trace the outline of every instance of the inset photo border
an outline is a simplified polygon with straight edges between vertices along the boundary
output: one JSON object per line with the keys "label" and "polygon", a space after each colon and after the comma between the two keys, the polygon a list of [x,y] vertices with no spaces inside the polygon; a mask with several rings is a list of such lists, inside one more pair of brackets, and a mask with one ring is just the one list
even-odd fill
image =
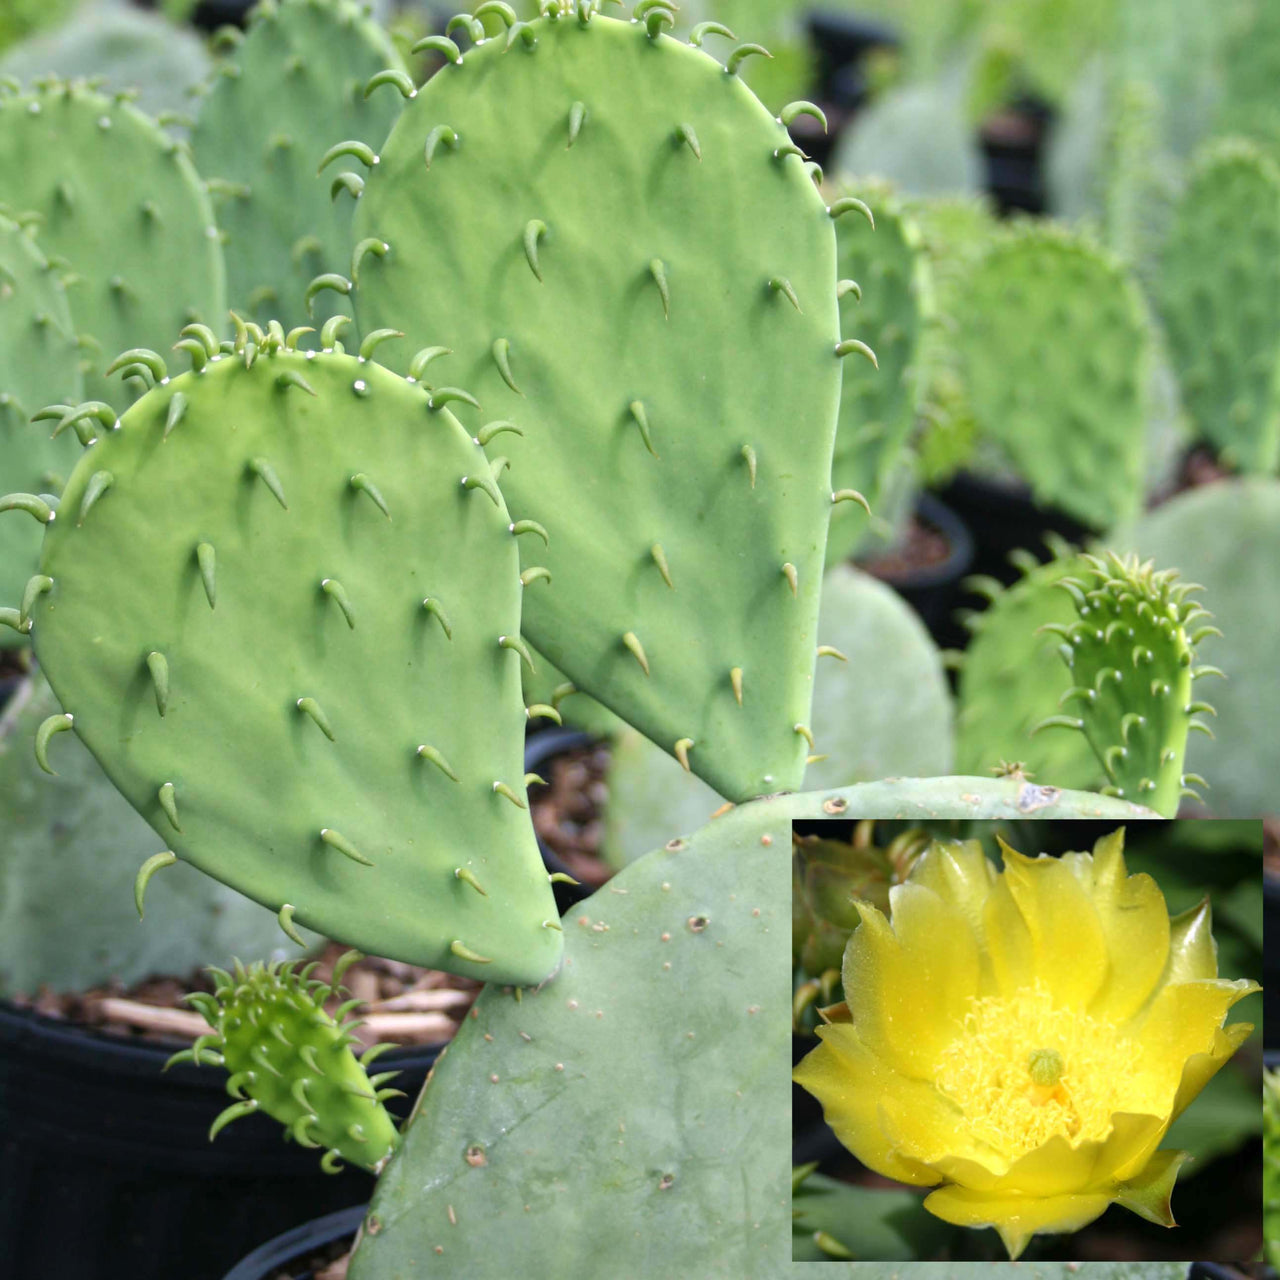
{"label": "inset photo border", "polygon": [[793,1258],[797,1261],[1175,1261],[1241,1262],[1263,1250],[1263,824],[1259,821],[840,821],[795,822],[793,830]]}

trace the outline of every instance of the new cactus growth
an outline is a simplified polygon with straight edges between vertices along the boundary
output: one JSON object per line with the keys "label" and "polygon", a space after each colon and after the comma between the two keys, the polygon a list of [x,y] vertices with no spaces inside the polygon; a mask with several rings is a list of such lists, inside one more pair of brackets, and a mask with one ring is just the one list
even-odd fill
{"label": "new cactus growth", "polygon": [[[322,277],[312,287],[351,290],[361,328],[390,326],[454,352],[409,371],[428,383],[463,381],[482,403],[514,517],[541,531],[521,542],[526,565],[550,570],[525,593],[524,634],[578,687],[616,711],[726,795],[741,798],[798,785],[804,768],[825,531],[833,503],[861,496],[832,490],[830,467],[843,356],[870,353],[860,340],[842,341],[837,307],[834,216],[862,217],[859,201],[824,202],[784,122],[816,108],[796,102],[774,119],[735,74],[759,46],[739,45],[721,65],[705,49],[723,29],[700,26],[687,45],[665,34],[672,6],[643,0],[632,23],[601,16],[595,2],[542,4],[543,16],[524,23],[506,4],[483,7],[500,34],[455,57],[418,91],[378,153],[339,140],[325,159],[364,162],[352,278]],[[795,449],[796,424],[804,424],[805,448]]]}
{"label": "new cactus growth", "polygon": [[[0,215],[0,488],[40,493],[59,490],[77,459],[74,436],[51,441],[48,427],[28,421],[40,407],[57,399],[78,403],[83,395],[75,342],[64,287],[30,236],[19,226]],[[0,601],[20,601],[23,587],[36,566],[40,542],[40,529],[28,522],[0,521]],[[0,628],[0,647],[22,642],[25,622],[19,609],[11,614],[0,610],[0,620],[10,624]]]}
{"label": "new cactus growth", "polygon": [[382,1102],[400,1092],[386,1086],[396,1071],[369,1076],[366,1069],[386,1045],[365,1050],[358,1060],[351,1048],[359,1019],[343,1020],[360,1001],[352,999],[339,1008],[336,1021],[324,1008],[349,963],[360,955],[349,951],[335,966],[333,985],[310,977],[314,962],[304,967],[276,962],[245,967],[237,961],[233,975],[211,966],[216,993],[195,993],[186,998],[207,1020],[212,1031],[168,1060],[221,1065],[228,1071],[227,1091],[235,1100],[211,1125],[210,1139],[236,1119],[260,1109],[285,1125],[290,1137],[303,1146],[325,1150],[320,1162],[326,1172],[338,1173],[344,1161],[377,1172],[396,1149],[400,1134]]}
{"label": "new cactus growth", "polygon": [[[844,331],[860,335],[875,349],[878,365],[864,361],[844,366],[839,417],[832,471],[834,489],[857,489],[867,497],[874,513],[881,514],[883,496],[892,489],[925,390],[922,357],[925,332],[933,317],[932,281],[919,230],[907,206],[885,187],[860,184],[856,191],[873,211],[875,224],[864,218],[842,218],[837,222],[839,290]],[[852,554],[867,528],[866,515],[852,502],[833,508],[826,557],[829,566]]]}
{"label": "new cactus growth", "polygon": [[1144,392],[1149,351],[1149,327],[1135,286],[1120,263],[1064,228],[1023,225],[997,240],[969,277],[956,340],[963,363],[967,397],[981,432],[1001,446],[1040,500],[1057,506],[1091,527],[1103,529],[1138,513],[1142,494],[1144,447]]}
{"label": "new cactus growth", "polygon": [[1156,571],[1152,562],[1140,563],[1135,555],[1122,559],[1113,552],[1105,557],[1082,556],[1088,572],[1056,582],[1073,601],[1078,619],[1069,625],[1050,623],[1043,629],[1061,637],[1060,651],[1074,683],[1060,701],[1066,712],[1043,721],[1041,727],[1064,727],[1083,732],[1110,779],[1103,793],[1131,799],[1167,817],[1175,817],[1182,794],[1198,795],[1187,785],[1204,779],[1183,773],[1188,731],[1195,729],[1212,736],[1212,729],[1196,716],[1215,712],[1192,692],[1193,681],[1203,676],[1223,674],[1214,667],[1193,665],[1196,645],[1207,635],[1222,634],[1207,621],[1212,615],[1186,596],[1203,588],[1179,581],[1176,570]]}
{"label": "new cactus growth", "polygon": [[122,409],[132,398],[119,383],[108,385],[104,368],[114,352],[137,346],[163,346],[185,324],[199,321],[221,327],[224,295],[222,254],[210,204],[183,146],[129,103],[127,92],[110,99],[81,83],[45,79],[24,93],[0,88],[0,203],[16,215],[37,217],[43,251],[69,265],[78,278],[71,295],[72,319],[84,342],[87,395]]}
{"label": "new cactus growth", "polygon": [[1280,170],[1251,143],[1231,139],[1211,146],[1200,158],[1179,205],[1161,258],[1158,295],[1186,404],[1197,431],[1220,450],[1225,461],[1248,473],[1272,473],[1280,462],[1280,384],[1275,375],[1280,356]]}
{"label": "new cactus growth", "polygon": [[[219,225],[225,236],[229,304],[263,324],[275,317],[287,326],[307,322],[306,289],[312,279],[325,273],[348,270],[351,259],[351,193],[316,179],[316,168],[331,137],[358,139],[377,148],[400,111],[401,95],[375,86],[367,93],[371,78],[381,71],[386,83],[403,84],[407,77],[388,35],[348,0],[284,0],[278,4],[260,5],[253,11],[246,36],[229,30],[223,42],[231,47],[201,102],[191,140],[194,159],[213,196]],[[342,301],[330,292],[327,302]]]}
{"label": "new cactus growth", "polygon": [[523,797],[520,605],[517,535],[482,452],[447,407],[465,392],[442,388],[432,394],[367,358],[386,333],[368,335],[358,357],[342,352],[337,317],[322,336],[323,352],[295,350],[298,335],[241,324],[237,342],[224,350],[198,325],[181,341],[194,371],[171,378],[157,354],[134,349],[115,362],[149,367],[158,384],[118,420],[88,405],[63,414],[90,442],[57,507],[29,495],[4,500],[46,521],[45,543],[29,606],[37,654],[65,708],[37,734],[38,759],[56,769],[55,733],[72,727],[167,845],[145,868],[139,884],[177,855],[279,912],[286,934],[299,922],[349,944],[414,963],[524,983],[545,979],[561,955],[559,926]]}
{"label": "new cactus growth", "polygon": [[988,600],[986,608],[963,615],[972,636],[960,660],[956,725],[956,766],[962,773],[990,773],[1003,762],[1020,762],[1028,776],[1068,788],[1093,789],[1105,782],[1105,772],[1082,735],[1032,732],[1044,719],[1057,713],[1066,682],[1059,648],[1062,638],[1046,628],[1048,624],[1066,626],[1077,618],[1070,597],[1056,585],[1064,578],[1088,572],[1071,546],[1055,541],[1052,559],[1042,564],[1029,551],[1014,552],[1012,558],[1022,575],[1008,588],[985,576],[969,578],[965,589]]}

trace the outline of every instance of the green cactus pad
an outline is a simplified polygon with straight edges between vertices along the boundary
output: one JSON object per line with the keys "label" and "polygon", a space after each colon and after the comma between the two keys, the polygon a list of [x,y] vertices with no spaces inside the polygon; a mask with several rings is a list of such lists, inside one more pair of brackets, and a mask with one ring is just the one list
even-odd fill
{"label": "green cactus pad", "polygon": [[491,985],[484,991],[418,1100],[400,1151],[380,1180],[351,1267],[349,1280],[385,1280],[424,1273],[432,1265],[479,1280],[511,1275],[513,1241],[519,1241],[520,1267],[532,1276],[594,1275],[605,1257],[612,1276],[776,1277],[790,1267],[788,1149],[791,976],[788,918],[792,818],[837,816],[1142,817],[1150,814],[1113,798],[1053,792],[1008,780],[949,778],[856,786],[839,792],[771,797],[746,804],[635,862],[566,917],[566,962],[554,980],[520,999]]}
{"label": "green cactus pad", "polygon": [[[861,197],[875,214],[875,231],[866,218],[844,217],[837,224],[843,329],[868,341],[878,356],[877,368],[864,361],[845,366],[833,466],[833,489],[854,489],[865,494],[875,515],[881,515],[885,497],[892,489],[923,393],[922,342],[933,312],[931,275],[917,226],[904,204],[882,185],[856,184],[848,193]],[[867,530],[867,516],[852,502],[833,508],[826,555],[828,566],[849,557]]]}
{"label": "green cactus pad", "polygon": [[[1196,657],[1224,671],[1227,678],[1205,680],[1218,715],[1211,722],[1216,740],[1197,734],[1188,743],[1187,769],[1206,778],[1205,807],[1216,817],[1255,818],[1280,811],[1275,782],[1280,769],[1276,730],[1280,722],[1280,684],[1274,677],[1276,623],[1271,620],[1275,599],[1276,566],[1280,563],[1280,482],[1259,479],[1212,484],[1184,492],[1111,539],[1111,545],[1121,552],[1133,552],[1180,568],[1185,576],[1205,585],[1204,598],[1223,634],[1205,636]],[[1202,697],[1202,684],[1195,683],[1195,697]]]}
{"label": "green cactus pad", "polygon": [[553,902],[523,798],[520,593],[515,535],[483,454],[436,397],[359,356],[291,350],[278,328],[266,335],[250,327],[233,355],[206,351],[207,332],[186,340],[200,371],[161,380],[81,459],[46,535],[40,571],[52,583],[32,607],[36,652],[70,717],[51,722],[36,746],[57,767],[52,731],[73,726],[115,782],[179,856],[293,920],[362,949],[421,965],[526,983],[546,978],[561,953]]}
{"label": "green cactus pad", "polygon": [[1134,282],[1118,262],[1065,229],[1022,225],[998,240],[970,276],[956,338],[964,368],[967,396],[981,432],[1001,446],[1040,500],[1058,507],[1093,528],[1104,529],[1138,512],[1143,488],[1145,419],[1144,398],[1150,347],[1149,328]]}
{"label": "green cactus pad", "polygon": [[1280,460],[1280,385],[1275,374],[1280,361],[1280,171],[1251,144],[1231,139],[1214,145],[1200,158],[1178,208],[1160,263],[1159,299],[1186,406],[1198,432],[1216,446],[1228,463],[1247,472],[1274,472]]}
{"label": "green cactus pad", "polygon": [[0,203],[17,216],[38,216],[42,250],[69,263],[80,278],[70,292],[72,319],[85,340],[86,393],[122,409],[131,398],[119,383],[107,385],[103,368],[116,352],[135,346],[165,347],[183,325],[197,320],[221,329],[224,301],[222,254],[209,202],[183,147],[123,98],[109,99],[78,82],[44,81],[27,93],[0,93]]}
{"label": "green cactus pad", "polygon": [[[522,672],[524,699],[531,709],[550,707],[560,718],[560,723],[577,728],[601,738],[629,731],[619,718],[590,696],[580,691],[540,653],[530,645],[534,667],[525,666]],[[554,722],[554,717],[542,716]]]}
{"label": "green cactus pad", "polygon": [[234,46],[202,101],[192,137],[193,158],[213,193],[218,223],[226,237],[227,291],[230,304],[263,324],[273,317],[287,325],[307,323],[306,289],[313,277],[350,268],[352,202],[348,195],[329,196],[334,174],[316,175],[327,145],[336,138],[359,139],[379,147],[400,111],[401,95],[392,88],[377,88],[366,98],[368,80],[385,67],[404,72],[389,36],[350,0],[287,0],[255,9],[245,39]]}
{"label": "green cactus pad", "polygon": [[1067,625],[1077,617],[1070,597],[1054,584],[1086,570],[1071,548],[1062,543],[1048,562],[1040,565],[1029,553],[1014,553],[1023,577],[1006,588],[988,577],[969,579],[967,589],[988,599],[987,608],[966,615],[965,623],[973,635],[959,666],[956,765],[963,773],[993,773],[1003,763],[1021,763],[1025,774],[1043,783],[1086,790],[1102,786],[1107,778],[1096,756],[1081,735],[1032,732],[1037,725],[1060,710],[1060,700],[1069,685],[1059,651],[1061,637],[1040,629],[1047,624]]}
{"label": "green cactus pad", "polygon": [[1074,683],[1060,701],[1066,712],[1042,722],[1042,727],[1081,730],[1111,779],[1103,791],[1141,803],[1167,817],[1176,816],[1181,795],[1189,791],[1188,781],[1204,781],[1183,774],[1188,730],[1212,732],[1198,714],[1216,714],[1209,704],[1197,700],[1191,685],[1200,675],[1219,674],[1214,668],[1193,668],[1196,644],[1219,629],[1207,623],[1213,614],[1186,596],[1202,587],[1178,582],[1177,569],[1156,571],[1153,562],[1140,563],[1135,556],[1122,559],[1113,552],[1103,559],[1085,554],[1083,575],[1062,577],[1055,584],[1070,595],[1077,617],[1073,624],[1048,624],[1043,629],[1061,638],[1060,651]]}
{"label": "green cactus pad", "polygon": [[[49,427],[28,421],[37,410],[56,400],[79,403],[83,390],[65,290],[31,238],[19,226],[0,216],[0,489],[39,493],[59,490],[76,461],[74,436],[52,441]],[[19,601],[25,582],[35,570],[40,546],[40,528],[28,521],[0,521],[0,601]],[[0,625],[0,648],[22,641],[21,631]]]}
{"label": "green cactus pad", "polygon": [[0,976],[0,996],[35,995],[42,986],[58,992],[77,992],[113,980],[127,985],[158,974],[188,975],[207,962],[228,963],[235,954],[265,958],[298,951],[280,932],[273,914],[190,866],[176,866],[157,879],[148,892],[146,918],[140,923],[131,896],[140,864],[162,846],[155,835],[111,783],[83,744],[63,740],[57,747],[58,777],[50,778],[39,769],[30,747],[38,725],[59,709],[44,677],[36,675],[21,684],[0,718]]}
{"label": "green cactus pad", "polygon": [[390,326],[453,351],[419,375],[468,385],[484,408],[463,420],[500,430],[490,449],[511,462],[503,481],[515,518],[532,522],[521,551],[551,572],[526,592],[524,631],[573,683],[633,724],[724,793],[740,798],[798,785],[805,760],[816,620],[826,529],[833,502],[830,472],[843,355],[862,351],[840,340],[832,214],[861,217],[844,202],[827,209],[782,122],[770,116],[734,72],[753,47],[741,46],[723,67],[705,51],[658,33],[669,17],[662,5],[642,4],[644,22],[601,17],[586,0],[487,39],[431,79],[406,108],[365,180],[354,235],[371,250],[360,262],[355,307],[361,327]]}
{"label": "green cactus pad", "polygon": [[[395,1072],[370,1078],[365,1068],[379,1050],[366,1050],[358,1061],[350,1048],[359,1019],[338,1024],[323,1008],[334,988],[309,976],[314,964],[300,970],[293,964],[252,964],[247,970],[237,960],[234,975],[212,967],[216,994],[197,993],[186,998],[201,1011],[213,1031],[169,1060],[217,1064],[228,1070],[227,1091],[236,1101],[219,1115],[211,1127],[210,1139],[237,1118],[261,1109],[287,1127],[289,1137],[305,1146],[326,1149],[320,1163],[326,1172],[337,1173],[346,1161],[377,1172],[398,1145],[399,1133],[382,1100],[400,1091],[380,1088]],[[359,952],[348,952],[335,969],[336,984],[346,961],[359,958]],[[341,1017],[360,1001],[354,999],[340,1008]]]}

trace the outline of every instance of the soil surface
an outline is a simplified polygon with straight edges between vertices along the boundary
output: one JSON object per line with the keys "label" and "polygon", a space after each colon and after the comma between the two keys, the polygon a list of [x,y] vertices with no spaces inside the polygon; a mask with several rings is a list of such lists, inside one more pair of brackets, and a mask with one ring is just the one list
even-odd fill
{"label": "soil surface", "polygon": [[938,529],[913,517],[907,528],[905,536],[898,546],[870,560],[858,560],[859,567],[873,576],[890,584],[900,582],[919,570],[932,568],[945,562],[951,553],[951,543]]}
{"label": "soil surface", "polygon": [[[366,1021],[353,1032],[365,1046],[384,1041],[403,1046],[438,1044],[450,1040],[473,1003],[482,985],[475,980],[368,956],[346,970],[342,987],[364,1003],[354,1013]],[[80,994],[57,993],[44,989],[33,999],[15,998],[14,1003],[52,1017],[135,1039],[154,1042],[189,1041],[210,1030],[203,1017],[182,1001],[187,992],[214,991],[210,975],[201,971],[183,980],[175,977],[150,978],[127,988],[120,984],[105,984]],[[312,976],[328,980],[335,962],[347,949],[332,943],[327,945]],[[328,1004],[331,1013],[344,998],[336,993]]]}
{"label": "soil surface", "polygon": [[602,742],[552,758],[543,768],[548,786],[534,784],[530,789],[530,803],[535,832],[564,864],[574,878],[593,888],[600,887],[615,871],[600,857],[603,834],[603,819],[608,801],[607,774],[611,758],[608,743]]}

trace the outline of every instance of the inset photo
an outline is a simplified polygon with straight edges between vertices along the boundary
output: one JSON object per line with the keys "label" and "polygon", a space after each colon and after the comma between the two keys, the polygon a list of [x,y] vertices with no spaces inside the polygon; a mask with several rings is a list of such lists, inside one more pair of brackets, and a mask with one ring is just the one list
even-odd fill
{"label": "inset photo", "polygon": [[[868,821],[796,822],[793,831],[793,1258],[798,1261],[1170,1261],[1241,1262],[1258,1258],[1263,1248],[1263,824],[1258,821]],[[1280,1080],[1267,1072],[1268,1118],[1280,1115]]]}

